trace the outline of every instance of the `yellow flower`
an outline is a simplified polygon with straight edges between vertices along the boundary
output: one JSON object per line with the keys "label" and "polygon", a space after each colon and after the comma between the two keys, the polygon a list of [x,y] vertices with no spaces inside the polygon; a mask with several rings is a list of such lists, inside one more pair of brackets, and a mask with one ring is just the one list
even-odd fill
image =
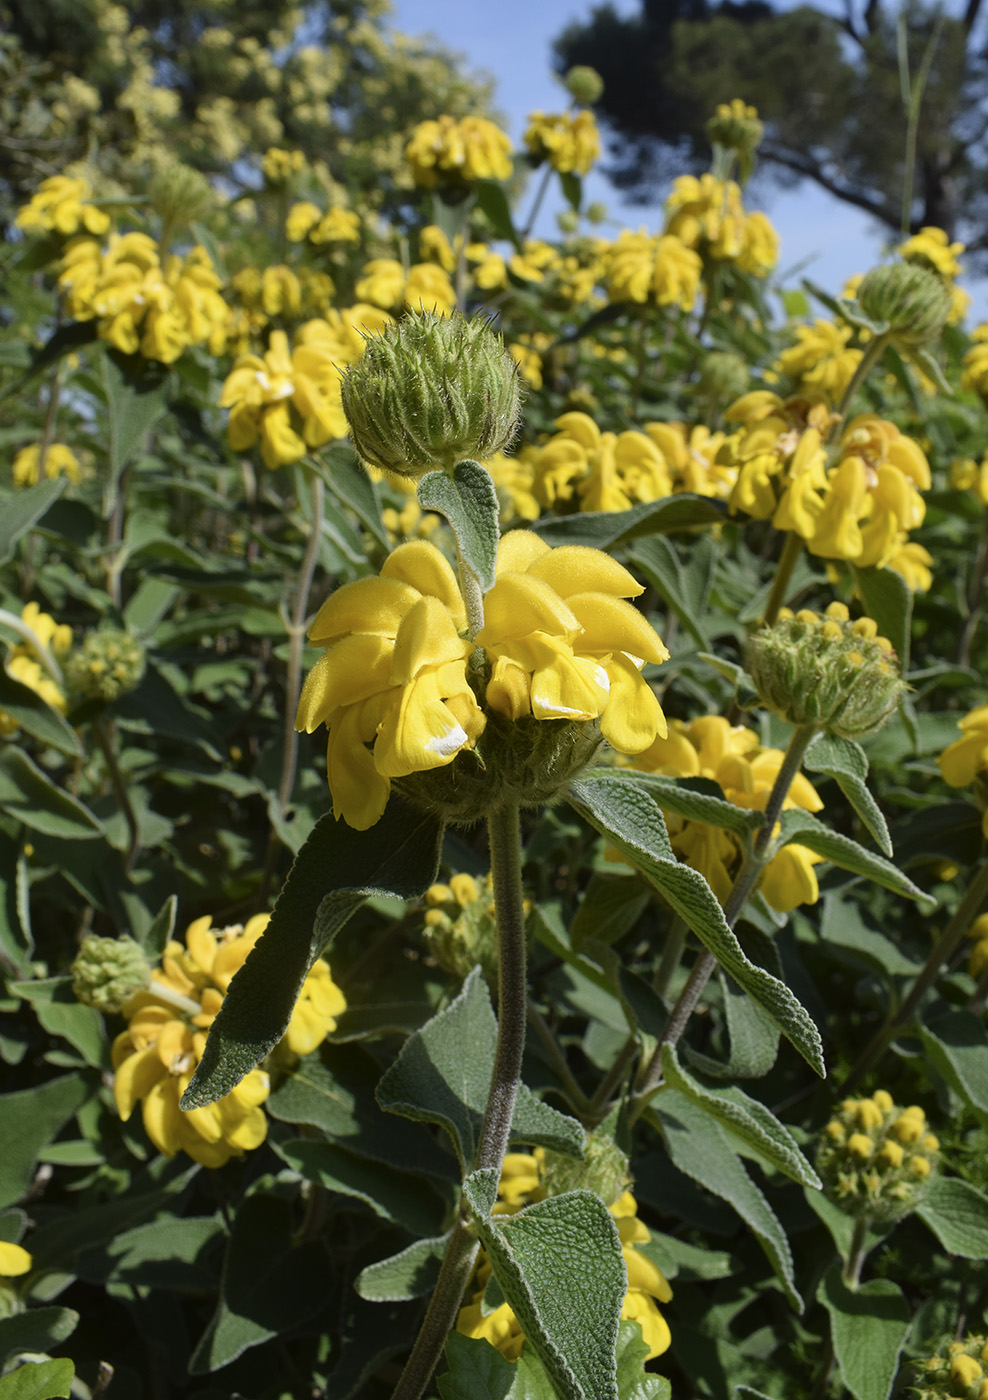
{"label": "yellow flower", "polygon": [[456,305],[456,294],[448,272],[436,263],[427,262],[414,265],[410,268],[404,290],[404,304],[414,310],[437,311],[444,314],[452,312]]}
{"label": "yellow flower", "polygon": [[[457,250],[450,242],[444,231],[438,225],[426,225],[419,234],[419,244],[420,256],[425,260],[435,262],[446,272],[451,274],[455,271],[457,260]],[[462,244],[462,239],[458,236],[456,241],[458,249]]]}
{"label": "yellow flower", "polygon": [[[938,762],[943,779],[950,787],[963,787],[982,780],[988,772],[988,705],[983,705],[972,710],[958,722],[963,735],[941,753]],[[984,806],[983,829],[988,837],[988,806]],[[979,791],[979,800],[984,801]]]}
{"label": "yellow flower", "polygon": [[[706,716],[691,722],[672,721],[667,737],[657,739],[632,765],[638,769],[679,777],[705,777],[719,784],[726,800],[751,810],[764,811],[784,758],[782,750],[760,748],[755,733],[741,726],[732,727],[722,716]],[[702,874],[722,904],[726,902],[742,852],[736,839],[725,830],[667,814],[671,843],[678,857]],[[782,848],[769,862],[762,876],[761,891],[773,908],[785,913],[800,905],[818,902],[819,891],[813,867],[822,859],[804,847],[792,843]],[[823,805],[809,780],[799,773],[789,791],[783,810],[796,807],[809,812],[821,811]]]}
{"label": "yellow flower", "polygon": [[974,343],[963,359],[964,369],[961,382],[962,389],[974,391],[984,398],[988,398],[988,324],[982,323],[972,333],[971,339]]}
{"label": "yellow flower", "polygon": [[577,493],[580,498],[582,511],[616,511],[628,509],[635,503],[653,501],[671,493],[672,483],[666,460],[652,436],[642,432],[602,433],[588,415],[575,411],[563,415],[555,421],[559,432],[533,454],[532,461],[535,473],[535,495],[546,506],[568,501]]}
{"label": "yellow flower", "polygon": [[952,461],[950,471],[950,483],[953,488],[959,490],[970,490],[982,505],[988,506],[988,452],[979,464],[970,458],[958,458]]}
{"label": "yellow flower", "polygon": [[[617,1227],[628,1278],[628,1287],[622,1307],[621,1318],[638,1322],[648,1349],[647,1361],[665,1353],[671,1342],[670,1330],[657,1304],[670,1302],[674,1294],[661,1270],[636,1246],[650,1243],[651,1233],[637,1215],[637,1203],[632,1193],[627,1190],[608,1206]],[[460,1309],[456,1330],[469,1337],[485,1339],[510,1361],[518,1360],[525,1336],[510,1306],[505,1303],[485,1315],[481,1304],[492,1272],[487,1256],[482,1250],[475,1270],[468,1302]],[[499,1195],[492,1214],[512,1215],[527,1204],[547,1198],[543,1183],[544,1151],[537,1148],[534,1153],[509,1152],[503,1161]]]}
{"label": "yellow flower", "polygon": [[510,720],[599,720],[604,737],[619,751],[638,752],[666,727],[657,699],[639,674],[644,661],[662,661],[669,655],[650,625],[624,599],[644,591],[624,568],[599,551],[580,547],[552,549],[532,533],[518,529],[500,540],[496,582],[484,597],[484,626],[473,643],[465,637],[466,611],[455,574],[439,550],[424,540],[402,545],[387,558],[379,576],[344,585],[323,604],[309,632],[310,644],[327,648],[305,682],[295,722],[308,733],[325,724],[328,730],[327,774],[335,811],[354,828],[364,830],[378,822],[388,800],[391,780],[447,766],[479,740],[488,721],[467,677],[467,664],[476,649],[483,649],[491,669],[484,696],[486,707]]}
{"label": "yellow flower", "polygon": [[577,112],[554,115],[546,115],[539,111],[531,113],[524,139],[534,162],[548,161],[551,167],[561,173],[587,174],[600,154],[600,136],[593,113],[585,108]]}
{"label": "yellow flower", "polygon": [[665,460],[672,475],[674,492],[684,491],[722,499],[729,498],[737,480],[738,470],[736,466],[721,462],[719,455],[726,439],[723,432],[713,433],[703,425],[690,428],[682,422],[647,422],[643,429],[655,443]]}
{"label": "yellow flower", "polygon": [[65,176],[53,176],[44,180],[30,202],[19,211],[14,221],[16,227],[27,233],[42,236],[52,232],[68,237],[84,232],[98,237],[108,231],[111,222],[105,210],[87,202],[92,190],[86,179],[75,179]]}
{"label": "yellow flower", "polygon": [[9,1278],[21,1276],[29,1272],[33,1265],[33,1259],[30,1253],[20,1245],[5,1241],[0,1241],[0,1277]]}
{"label": "yellow flower", "polygon": [[[229,1159],[259,1146],[266,1139],[267,1121],[261,1107],[270,1092],[268,1072],[256,1067],[234,1090],[214,1104],[182,1113],[178,1104],[201,1058],[208,1032],[231,982],[268,924],[269,915],[256,915],[245,925],[215,930],[208,915],[193,922],[186,931],[185,942],[169,941],[148,989],[137,994],[124,1009],[130,1025],[113,1043],[114,1095],[120,1117],[126,1122],[140,1102],[145,1129],[156,1148],[169,1158],[181,1150],[206,1167],[222,1167]],[[285,1037],[275,1052],[310,1053],[332,1032],[347,1002],[332,980],[327,963],[318,958],[308,974]]]}
{"label": "yellow flower", "polygon": [[288,151],[271,146],[265,153],[261,165],[262,171],[269,184],[284,184],[294,175],[304,170],[306,166],[305,156],[300,150]]}
{"label": "yellow flower", "polygon": [[521,253],[516,253],[509,259],[508,268],[516,276],[524,281],[540,282],[544,280],[545,272],[557,266],[560,260],[557,251],[549,244],[540,240],[524,240]]}
{"label": "yellow flower", "polygon": [[716,260],[736,260],[745,249],[745,217],[740,188],[734,181],[721,181],[708,172],[699,177],[687,175],[677,177],[666,205],[666,233],[677,236],[687,247],[708,252]]}
{"label": "yellow flower", "polygon": [[813,326],[798,326],[796,332],[798,344],[782,353],[775,365],[776,370],[795,379],[804,390],[821,392],[832,403],[838,403],[846,390],[860,362],[862,351],[847,346],[853,332],[850,326],[818,319]]}
{"label": "yellow flower", "polygon": [[[898,1109],[888,1091],[878,1090],[869,1098],[846,1098],[840,1105],[836,1117],[827,1124],[820,1137],[816,1162],[826,1194],[847,1212],[882,1222],[894,1221],[917,1205],[925,1184],[938,1160],[939,1140],[927,1131],[925,1113],[916,1105]],[[905,1147],[914,1147],[908,1158]]]}
{"label": "yellow flower", "polygon": [[[46,479],[53,480],[64,474],[74,485],[80,480],[81,472],[80,464],[74,453],[64,444],[50,443],[46,451],[43,470]],[[13,482],[16,487],[34,486],[39,482],[41,475],[41,443],[22,448],[14,459],[12,466]]]}
{"label": "yellow flower", "polygon": [[483,118],[470,116],[457,120],[447,114],[436,119],[422,122],[414,130],[405,150],[416,183],[426,188],[433,188],[442,183],[461,183],[483,179],[506,180],[511,174],[511,143],[507,135],[491,122]]}
{"label": "yellow flower", "polygon": [[285,228],[286,237],[292,242],[303,242],[322,217],[322,213],[318,206],[309,201],[293,203],[287,214]]}
{"label": "yellow flower", "polygon": [[507,266],[503,256],[489,249],[486,244],[476,243],[468,246],[467,251],[468,260],[476,264],[473,270],[473,279],[477,288],[484,291],[491,291],[506,287],[508,283]]}
{"label": "yellow flower", "polygon": [[317,245],[335,242],[345,242],[358,243],[360,238],[360,216],[354,211],[338,206],[332,206],[309,233],[310,242]]}
{"label": "yellow flower", "polygon": [[962,242],[950,242],[946,232],[938,227],[927,226],[900,245],[897,251],[906,260],[920,262],[931,267],[948,280],[961,275],[960,255],[966,250]]}
{"label": "yellow flower", "polygon": [[[37,649],[25,640],[10,648],[5,665],[9,675],[38,694],[48,705],[64,714],[67,709],[67,701],[61,685],[41,661]],[[72,646],[72,628],[66,624],[58,624],[51,615],[41,611],[37,603],[31,602],[22,609],[21,618],[42,647],[47,648],[57,663],[65,658]],[[8,737],[19,729],[18,722],[7,711],[0,709],[0,736]]]}
{"label": "yellow flower", "polygon": [[540,504],[533,493],[534,479],[534,467],[529,457],[524,453],[512,458],[502,453],[484,463],[494,482],[499,496],[505,503],[501,513],[502,524],[509,524],[516,517],[529,521],[535,521],[540,513]]}
{"label": "yellow flower", "polygon": [[642,229],[636,232],[624,229],[614,244],[602,252],[603,276],[611,302],[631,301],[643,304],[651,299],[656,305],[676,305],[688,311],[694,305],[702,271],[702,262],[698,254],[676,235],[671,233],[653,238]]}
{"label": "yellow flower", "polygon": [[386,309],[393,309],[400,304],[404,296],[405,274],[401,263],[393,259],[373,259],[364,266],[361,277],[355,285],[355,292],[359,299]]}
{"label": "yellow flower", "polygon": [[742,247],[737,257],[737,265],[741,271],[760,277],[766,277],[777,264],[780,244],[779,236],[767,215],[757,210],[744,218]]}
{"label": "yellow flower", "polygon": [[547,349],[553,342],[553,337],[543,332],[536,332],[532,334],[521,334],[517,340],[508,346],[509,353],[513,356],[523,376],[533,388],[540,389],[543,384],[543,360],[541,352]]}

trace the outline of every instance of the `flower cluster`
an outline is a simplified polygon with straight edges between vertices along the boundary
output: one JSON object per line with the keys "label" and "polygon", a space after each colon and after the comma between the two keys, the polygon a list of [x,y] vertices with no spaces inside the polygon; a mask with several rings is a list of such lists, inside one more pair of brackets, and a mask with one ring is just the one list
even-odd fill
{"label": "flower cluster", "polygon": [[799,390],[804,393],[822,395],[831,406],[840,403],[861,361],[863,351],[848,344],[854,334],[853,328],[847,324],[817,318],[812,325],[801,325],[796,328],[797,344],[782,352],[773,369],[795,380]]}
{"label": "flower cluster", "polygon": [[504,180],[510,177],[512,144],[506,134],[486,118],[468,116],[458,120],[448,115],[442,115],[436,120],[427,120],[416,126],[405,149],[405,155],[417,185],[431,189],[445,183],[458,184],[484,179]]}
{"label": "flower cluster", "polygon": [[231,410],[228,430],[229,442],[234,451],[246,451],[260,439],[262,460],[271,469],[297,461],[310,449],[346,435],[347,428],[342,409],[340,383],[343,370],[364,352],[363,332],[379,330],[392,319],[386,313],[365,303],[340,311],[332,311],[301,326],[291,349],[285,331],[272,331],[268,350],[262,355],[246,354],[237,358],[221,392],[220,405]]}
{"label": "flower cluster", "polygon": [[988,1395],[988,1339],[984,1335],[970,1334],[958,1339],[953,1339],[943,1344],[936,1355],[913,1362],[916,1383],[909,1391],[920,1400],[985,1400]]}
{"label": "flower cluster", "polygon": [[538,164],[545,160],[555,170],[561,173],[587,174],[600,154],[600,138],[595,118],[591,111],[583,109],[576,112],[550,115],[537,111],[530,114],[524,140],[533,163]]}
{"label": "flower cluster", "polygon": [[360,239],[360,216],[354,211],[338,205],[331,206],[326,212],[310,201],[302,201],[291,206],[286,217],[285,230],[288,241],[295,243],[308,242],[317,247],[335,243],[357,243]]}
{"label": "flower cluster", "polygon": [[740,188],[736,182],[719,180],[709,172],[700,176],[684,175],[677,178],[666,204],[666,233],[676,237],[689,248],[717,262],[733,262],[740,271],[759,277],[767,276],[778,260],[779,239],[767,216],[760,212],[747,213],[744,208]]}
{"label": "flower cluster", "polygon": [[964,370],[961,382],[962,389],[974,391],[984,399],[988,401],[988,323],[982,323],[974,329],[971,335],[973,343],[963,358]]}
{"label": "flower cluster", "polygon": [[938,1160],[939,1140],[928,1130],[924,1111],[916,1105],[900,1109],[885,1090],[878,1090],[869,1098],[847,1098],[822,1132],[816,1162],[826,1195],[849,1213],[879,1221],[892,1221],[915,1207]]}
{"label": "flower cluster", "polygon": [[88,633],[70,657],[65,669],[66,679],[71,690],[89,698],[110,702],[135,689],[144,675],[146,660],[144,649],[134,635],[124,630],[105,628]]}
{"label": "flower cluster", "polygon": [[841,738],[854,738],[877,729],[896,709],[906,688],[900,677],[899,661],[888,639],[878,635],[875,620],[864,616],[852,622],[846,605],[833,601],[822,616],[806,608],[795,614],[782,608],[774,625],[761,628],[748,639],[745,664],[764,705],[792,725],[817,727]]}
{"label": "flower cluster", "polygon": [[381,258],[372,260],[365,265],[355,287],[356,295],[360,300],[390,311],[406,306],[415,309],[423,308],[428,311],[451,312],[456,304],[456,294],[448,272],[434,262],[416,263],[406,270],[398,260]]}
{"label": "flower cluster", "polygon": [[205,249],[197,246],[184,256],[172,255],[162,263],[157,243],[143,232],[112,233],[105,249],[96,238],[82,237],[70,241],[62,260],[58,284],[64,295],[67,313],[78,322],[96,320],[98,336],[126,355],[139,353],[162,363],[174,363],[188,346],[206,344],[216,353],[225,346],[228,307],[221,294],[221,282]]}
{"label": "flower cluster", "polygon": [[81,467],[77,457],[69,447],[60,443],[49,443],[45,449],[40,442],[20,449],[12,463],[13,484],[19,488],[37,485],[43,475],[45,479],[52,480],[64,475],[74,484],[81,479]]}
{"label": "flower cluster", "polygon": [[951,464],[950,474],[951,486],[958,490],[970,490],[982,506],[988,506],[988,452],[979,463],[971,458],[956,458]]}
{"label": "flower cluster", "polygon": [[16,227],[29,235],[44,236],[54,233],[66,238],[85,233],[99,237],[108,231],[111,222],[106,211],[89,202],[91,187],[87,179],[56,175],[44,180],[29,202],[18,213],[14,221]]}
{"label": "flower cluster", "polygon": [[[496,582],[483,598],[484,625],[473,641],[467,635],[466,608],[453,570],[439,550],[427,541],[414,541],[393,551],[377,577],[345,584],[323,604],[309,632],[310,644],[328,648],[305,682],[297,717],[298,728],[311,732],[325,723],[328,731],[327,775],[336,813],[357,829],[368,829],[383,815],[392,780],[448,766],[463,752],[475,749],[492,715],[514,727],[520,721],[583,723],[599,719],[601,733],[618,751],[636,754],[666,729],[661,707],[639,671],[645,661],[662,662],[669,654],[652,628],[626,600],[644,591],[625,569],[602,552],[580,546],[549,547],[533,533],[517,529],[501,538]],[[492,751],[483,758],[488,769],[498,760]],[[492,772],[484,780],[496,801]]]}
{"label": "flower cluster", "polygon": [[[67,708],[67,701],[62,686],[39,656],[39,651],[26,639],[12,648],[7,655],[6,670],[9,675],[38,694],[48,705],[64,714]],[[41,611],[37,603],[26,604],[20,615],[21,619],[42,647],[49,651],[57,663],[67,656],[72,645],[72,628],[66,624],[58,624],[52,616]],[[19,729],[18,722],[7,711],[0,709],[0,736],[8,737]]]}
{"label": "flower cluster", "polygon": [[674,234],[652,236],[640,228],[637,232],[623,230],[615,242],[603,254],[604,280],[609,299],[613,302],[650,303],[659,306],[677,306],[686,311],[692,309],[698,292],[703,265],[700,255]]}
{"label": "flower cluster", "polygon": [[[717,783],[728,801],[750,810],[764,811],[784,758],[783,750],[761,747],[753,730],[731,725],[720,716],[705,716],[689,722],[671,721],[668,734],[635,759],[633,767],[667,776],[689,778],[704,777]],[[679,859],[702,874],[721,903],[725,904],[743,855],[738,839],[728,831],[667,812],[666,817],[673,850]],[[814,867],[822,858],[796,843],[788,843],[766,865],[759,888],[768,903],[781,913],[818,900],[819,891]],[[808,778],[798,773],[791,786],[783,808],[818,812],[824,806]]]}
{"label": "flower cluster", "polygon": [[[667,1280],[648,1254],[639,1247],[650,1244],[651,1233],[637,1215],[638,1205],[632,1192],[620,1188],[615,1198],[605,1200],[618,1228],[629,1284],[622,1307],[621,1318],[638,1322],[651,1360],[665,1352],[671,1343],[670,1330],[657,1304],[670,1302],[673,1295]],[[503,1303],[487,1312],[482,1301],[492,1272],[490,1264],[482,1250],[468,1294],[469,1301],[460,1309],[456,1330],[470,1337],[486,1340],[511,1361],[518,1359],[525,1337],[509,1304]],[[551,1174],[547,1169],[547,1154],[538,1147],[533,1153],[509,1152],[504,1159],[495,1214],[513,1214],[528,1204],[553,1195]]]}
{"label": "flower cluster", "polygon": [[497,960],[493,894],[490,874],[480,883],[471,874],[452,875],[448,884],[439,883],[431,885],[424,896],[427,907],[424,919],[426,941],[437,961],[445,970],[462,979],[479,963],[489,978],[496,975]]}
{"label": "flower cluster", "polygon": [[975,708],[959,721],[962,737],[946,748],[940,756],[938,762],[943,779],[950,787],[961,787],[974,784],[976,796],[983,811],[983,830],[988,837],[988,704]]}
{"label": "flower cluster", "polygon": [[298,150],[289,151],[270,146],[262,159],[261,166],[262,172],[267,182],[272,185],[283,185],[306,169],[306,161],[304,153]]}
{"label": "flower cluster", "polygon": [[[166,945],[159,969],[153,969],[148,989],[138,992],[124,1008],[129,1024],[113,1043],[114,1095],[120,1117],[126,1122],[140,1102],[145,1130],[156,1148],[168,1157],[182,1150],[202,1165],[219,1168],[233,1156],[258,1147],[267,1137],[267,1119],[261,1107],[270,1093],[270,1076],[264,1068],[253,1069],[230,1093],[212,1105],[183,1112],[178,1105],[201,1058],[209,1028],[220,1009],[228,987],[267,925],[270,915],[255,915],[246,925],[214,930],[208,914],[190,924],[183,944],[173,940]],[[310,969],[284,1039],[274,1053],[310,1054],[333,1030],[347,1003],[321,958]]]}

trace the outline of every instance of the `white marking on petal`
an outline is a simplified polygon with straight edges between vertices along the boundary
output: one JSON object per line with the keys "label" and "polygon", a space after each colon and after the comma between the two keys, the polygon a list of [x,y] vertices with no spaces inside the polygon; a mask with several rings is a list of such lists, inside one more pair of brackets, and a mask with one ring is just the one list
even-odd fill
{"label": "white marking on petal", "polygon": [[610,681],[607,673],[603,666],[597,664],[594,669],[594,678],[596,683],[607,693],[609,693],[610,687]]}
{"label": "white marking on petal", "polygon": [[621,653],[639,670],[642,669],[645,663],[644,658],[638,657],[632,653],[626,652]]}
{"label": "white marking on petal", "polygon": [[460,725],[456,724],[444,734],[432,737],[425,746],[428,750],[443,757],[449,757],[456,753],[468,740],[468,735]]}

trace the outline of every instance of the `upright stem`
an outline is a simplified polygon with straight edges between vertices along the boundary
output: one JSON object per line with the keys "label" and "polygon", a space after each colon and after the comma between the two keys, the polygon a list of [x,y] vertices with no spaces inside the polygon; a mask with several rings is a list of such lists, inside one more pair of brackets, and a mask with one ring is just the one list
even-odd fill
{"label": "upright stem", "polygon": [[[498,1035],[490,1090],[473,1165],[474,1170],[493,1169],[499,1173],[508,1144],[520,1076],[526,1028],[526,946],[521,867],[520,812],[511,805],[489,815],[488,828],[498,947]],[[419,1400],[431,1379],[449,1331],[454,1325],[479,1247],[462,1197],[458,1218],[448,1243],[437,1285],[411,1354],[393,1394],[393,1400]]]}
{"label": "upright stem", "polygon": [[984,599],[986,580],[988,576],[988,515],[987,513],[972,572],[968,592],[968,614],[961,637],[958,653],[958,664],[965,667],[970,664],[970,655],[977,629],[984,615]]}
{"label": "upright stem", "polygon": [[468,627],[471,639],[475,639],[484,626],[483,592],[479,580],[462,554],[457,544],[457,558],[459,579],[467,614]]}
{"label": "upright stem", "polygon": [[[800,769],[806,749],[818,730],[813,725],[795,727],[766,806],[764,819],[735,879],[724,908],[724,917],[729,928],[733,928],[767,862],[766,854],[790,788]],[[717,965],[715,957],[705,950],[698,959],[675,1005],[654,1053],[641,1075],[632,1103],[629,1122],[634,1122],[644,1110],[651,1095],[661,1082],[662,1074],[661,1052],[663,1044],[675,1045],[681,1037],[709,979]]]}
{"label": "upright stem", "polygon": [[896,1012],[871,1041],[841,1087],[841,1094],[847,1094],[882,1057],[899,1028],[906,1024],[925,993],[934,985],[944,964],[948,963],[962,942],[970,926],[988,899],[988,860],[985,860],[950,921],[937,941],[914,985]]}
{"label": "upright stem", "polygon": [[547,163],[533,202],[528,219],[521,235],[523,241],[530,237],[540,208],[548,188],[552,175],[552,167]]}
{"label": "upright stem", "polygon": [[779,559],[762,623],[765,626],[773,626],[780,610],[784,606],[795,566],[802,552],[804,542],[801,536],[793,532],[787,532],[786,541]]}
{"label": "upright stem", "polygon": [[289,802],[294,786],[297,766],[298,738],[295,726],[295,717],[298,704],[309,595],[320,548],[324,513],[324,485],[321,477],[314,470],[310,476],[312,492],[312,515],[306,548],[294,600],[289,632],[290,644],[286,681],[286,696],[282,756],[282,770],[278,793],[279,806],[283,811]]}
{"label": "upright stem", "polygon": [[843,1279],[850,1289],[856,1290],[859,1286],[862,1267],[866,1256],[865,1245],[870,1223],[868,1217],[859,1217],[855,1223],[854,1230],[847,1260],[842,1272]]}
{"label": "upright stem", "polygon": [[114,735],[111,723],[101,717],[93,722],[94,735],[103,754],[114,791],[124,815],[128,830],[129,842],[125,865],[127,872],[131,869],[141,849],[139,824],[130,799],[126,782],[121,771],[115,750]]}
{"label": "upright stem", "polygon": [[834,436],[839,430],[850,408],[856,393],[887,348],[890,338],[888,332],[873,337],[864,350],[860,361],[837,408],[837,421],[832,428],[830,436]]}

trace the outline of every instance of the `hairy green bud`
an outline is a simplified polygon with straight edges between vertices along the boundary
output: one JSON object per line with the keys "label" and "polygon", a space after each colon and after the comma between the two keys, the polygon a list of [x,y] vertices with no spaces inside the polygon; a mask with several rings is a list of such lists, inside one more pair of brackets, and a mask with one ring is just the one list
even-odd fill
{"label": "hairy green bud", "polygon": [[564,76],[563,83],[575,102],[585,106],[591,106],[599,100],[604,90],[604,82],[597,70],[587,65],[577,65],[570,68]]}
{"label": "hairy green bud", "polygon": [[794,726],[812,726],[842,738],[855,738],[879,728],[896,709],[907,687],[900,678],[899,662],[889,641],[876,635],[877,629],[872,619],[862,618],[852,624],[842,604],[832,604],[823,618],[806,609],[794,615],[783,609],[775,625],[761,629],[748,640],[745,665],[764,705]]}
{"label": "hairy green bud", "polygon": [[135,689],[144,675],[146,660],[143,647],[129,632],[115,629],[105,629],[89,633],[67,659],[65,666],[66,681],[72,691],[87,698],[110,702]]}
{"label": "hairy green bud", "polygon": [[71,970],[74,994],[79,1001],[104,1013],[119,1012],[136,993],[148,986],[151,970],[147,958],[138,944],[128,936],[113,938],[89,935],[84,940]]}
{"label": "hairy green bud", "polygon": [[988,1390],[988,1339],[985,1335],[969,1334],[958,1339],[950,1338],[943,1341],[934,1356],[913,1361],[915,1383],[908,1392],[919,1400],[982,1400]]}
{"label": "hairy green bud", "polygon": [[423,311],[411,314],[368,339],[363,355],[349,367],[342,381],[342,404],[355,448],[364,460],[395,475],[416,477],[438,467],[451,467],[460,460],[485,460],[504,450],[514,438],[519,416],[521,392],[518,368],[486,321]]}
{"label": "hairy green bud", "polygon": [[200,218],[208,211],[214,200],[213,190],[201,173],[179,162],[174,162],[159,169],[150,181],[148,188],[148,201],[157,214],[168,224],[186,224]]}
{"label": "hairy green bud", "polygon": [[478,963],[488,981],[495,981],[497,972],[497,943],[492,886],[489,875],[483,882],[463,874],[452,877],[448,885],[434,885],[426,892],[425,937],[431,951],[442,969],[463,980]]}
{"label": "hairy green bud", "polygon": [[594,225],[602,223],[607,217],[607,206],[601,201],[593,201],[587,207],[585,212],[588,222]]}
{"label": "hairy green bud", "polygon": [[747,390],[749,382],[749,371],[746,361],[737,353],[726,351],[711,351],[702,359],[697,387],[697,392],[715,404],[728,403],[742,396]]}
{"label": "hairy green bud", "polygon": [[857,291],[857,303],[870,320],[888,325],[894,343],[905,349],[916,349],[936,343],[941,335],[952,307],[951,292],[944,278],[930,267],[904,261],[875,267],[865,275]]}
{"label": "hairy green bud", "polygon": [[541,1171],[542,1183],[548,1195],[554,1195],[580,1189],[588,1190],[599,1195],[609,1207],[630,1187],[629,1158],[605,1131],[598,1129],[588,1134],[585,1144],[583,1161],[546,1149]]}
{"label": "hairy green bud", "polygon": [[916,1208],[939,1161],[939,1141],[929,1130],[923,1110],[916,1106],[899,1108],[885,1090],[878,1090],[871,1098],[846,1098],[820,1135],[816,1163],[826,1195],[849,1214],[879,1222],[893,1221]]}
{"label": "hairy green bud", "polygon": [[579,215],[574,209],[568,209],[562,211],[556,215],[557,224],[561,232],[565,234],[573,234],[579,229]]}
{"label": "hairy green bud", "polygon": [[754,166],[754,157],[764,133],[764,126],[758,116],[756,108],[746,104],[740,99],[735,99],[731,102],[718,105],[714,115],[707,123],[706,130],[712,146],[735,154],[738,158],[739,176],[742,183],[748,179]]}

